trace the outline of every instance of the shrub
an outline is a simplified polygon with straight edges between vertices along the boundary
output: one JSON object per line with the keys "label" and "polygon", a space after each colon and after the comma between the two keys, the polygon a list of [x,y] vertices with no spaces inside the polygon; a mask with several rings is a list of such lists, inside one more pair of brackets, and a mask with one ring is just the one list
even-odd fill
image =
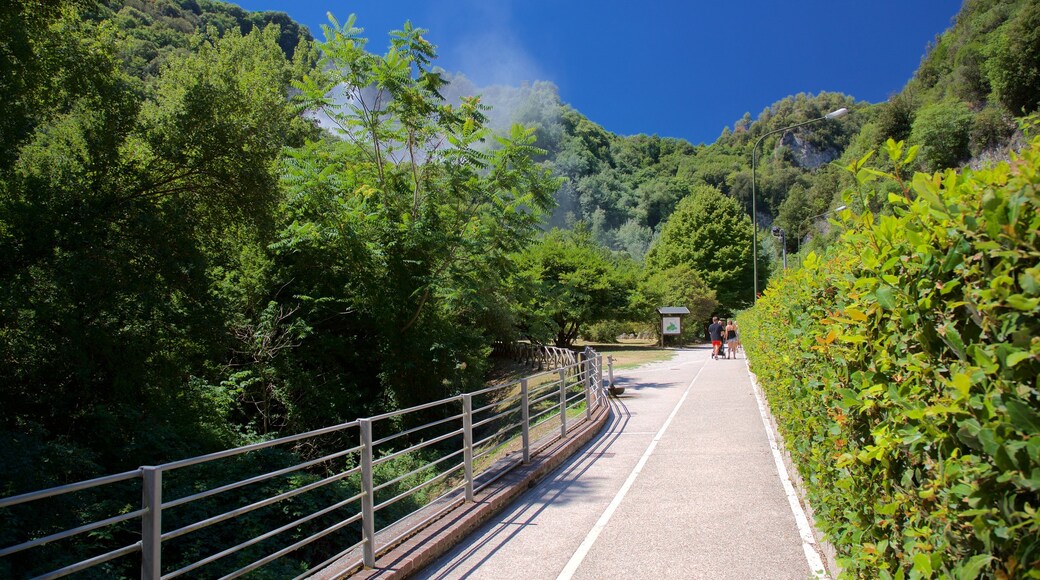
{"label": "shrub", "polygon": [[972,114],[967,105],[960,101],[946,100],[921,108],[917,113],[912,126],[910,141],[921,146],[923,159],[930,169],[942,169],[955,167],[968,158],[970,133],[972,122]]}
{"label": "shrub", "polygon": [[[1040,577],[1040,388],[1040,251],[1040,142],[1038,138],[1014,162],[975,172],[916,175],[900,194],[888,195],[893,215],[843,214],[849,231],[825,257],[809,256],[803,268],[777,279],[754,308],[741,316],[742,340],[805,482],[820,525],[838,551],[845,574],[852,577]],[[890,144],[890,155],[898,165],[907,163],[900,145]],[[869,170],[857,172],[866,179],[877,175]]]}
{"label": "shrub", "polygon": [[587,339],[593,342],[604,343],[616,343],[619,335],[629,332],[629,325],[616,321],[603,321],[590,325],[585,335]]}

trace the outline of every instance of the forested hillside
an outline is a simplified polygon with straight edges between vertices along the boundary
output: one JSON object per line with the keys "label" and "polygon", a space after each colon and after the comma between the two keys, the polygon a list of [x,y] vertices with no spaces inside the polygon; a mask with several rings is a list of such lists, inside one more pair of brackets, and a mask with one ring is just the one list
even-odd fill
{"label": "forested hillside", "polygon": [[753,144],[763,135],[846,107],[853,113],[839,121],[822,123],[768,137],[760,146],[757,182],[759,222],[767,227],[774,223],[788,232],[788,251],[795,251],[816,226],[812,219],[840,202],[838,192],[854,183],[842,166],[881,146],[889,137],[922,147],[915,169],[932,170],[1007,158],[1009,146],[1021,147],[1022,141],[1015,119],[1036,110],[1040,92],[1040,39],[1040,8],[1032,1],[968,0],[951,27],[929,47],[914,78],[886,102],[872,105],[838,93],[801,94],[780,99],[754,117],[749,113],[724,129],[715,143],[694,145],[680,140],[643,135],[614,136],[561,101],[553,84],[544,82],[521,88],[492,87],[484,90],[489,100],[512,114],[507,118],[536,127],[539,146],[547,150],[546,161],[557,175],[566,179],[556,195],[558,205],[550,224],[564,226],[583,219],[602,243],[641,259],[680,200],[700,185],[710,185],[737,199],[749,214],[751,209],[751,161]]}

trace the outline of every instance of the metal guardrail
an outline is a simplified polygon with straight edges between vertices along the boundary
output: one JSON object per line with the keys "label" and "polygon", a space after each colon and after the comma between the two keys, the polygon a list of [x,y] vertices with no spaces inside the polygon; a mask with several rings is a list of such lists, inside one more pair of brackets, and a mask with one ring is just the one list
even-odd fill
{"label": "metal guardrail", "polygon": [[521,363],[531,365],[539,370],[545,370],[577,363],[574,351],[553,346],[516,342],[512,343],[498,343],[494,345],[493,353],[502,356],[508,356]]}
{"label": "metal guardrail", "polygon": [[[372,567],[378,554],[465,501],[472,502],[477,491],[508,471],[500,467],[506,456],[520,455],[508,468],[529,462],[539,443],[566,437],[569,429],[592,418],[594,410],[606,404],[607,386],[603,381],[602,356],[588,348],[577,361],[511,383],[321,429],[169,463],[0,499],[0,510],[34,509],[43,502],[63,499],[76,510],[76,494],[130,484],[141,493],[139,507],[131,509],[124,502],[116,514],[31,538],[0,549],[0,562],[16,577],[56,578],[87,570],[102,576],[114,576],[112,563],[139,554],[141,579],[167,579],[186,575],[234,578],[254,572],[291,553],[322,542],[321,562],[294,563],[301,579],[359,552],[361,565]],[[241,458],[263,465],[265,451],[290,445],[297,461],[303,449],[325,447],[314,441],[335,437],[338,450],[274,470],[200,489],[201,481],[189,475],[176,489],[193,491],[170,499],[163,481],[182,473],[217,467],[219,462]],[[18,569],[19,562],[41,563],[33,552],[74,541],[107,548],[77,562],[46,562],[58,567],[45,572]],[[322,497],[328,504],[303,514],[295,508],[305,495],[335,487]],[[202,530],[222,527],[229,545],[211,545],[209,536],[196,535]],[[120,537],[140,537],[138,541],[112,545]],[[196,542],[188,549],[176,545],[194,537]],[[273,496],[262,493],[266,485],[276,487]],[[254,529],[259,521],[272,527],[262,530]],[[413,420],[436,417],[414,427]],[[136,520],[140,527],[136,533],[129,527]]]}

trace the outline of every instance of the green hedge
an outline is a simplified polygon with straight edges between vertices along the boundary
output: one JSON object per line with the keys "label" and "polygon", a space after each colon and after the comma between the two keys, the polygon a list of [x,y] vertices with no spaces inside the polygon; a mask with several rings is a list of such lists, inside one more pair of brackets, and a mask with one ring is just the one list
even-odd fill
{"label": "green hedge", "polygon": [[[889,207],[888,215],[842,213],[846,234],[824,257],[809,255],[802,268],[775,281],[754,308],[740,318],[743,342],[804,481],[820,526],[839,552],[839,563],[847,577],[884,578],[957,577],[1040,578],[1040,317],[1040,248],[1040,138],[1011,163],[985,170],[916,175],[909,184],[863,167],[866,158],[849,167],[861,181],[859,191],[845,194],[849,207]],[[888,200],[871,199],[869,180],[895,180],[903,194],[887,194]],[[887,144],[897,168],[911,162],[915,148],[904,157],[902,143]]]}

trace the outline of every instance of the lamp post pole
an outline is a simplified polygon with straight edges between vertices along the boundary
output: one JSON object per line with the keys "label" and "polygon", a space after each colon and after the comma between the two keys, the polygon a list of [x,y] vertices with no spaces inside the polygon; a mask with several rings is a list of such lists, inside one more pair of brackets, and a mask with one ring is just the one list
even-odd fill
{"label": "lamp post pole", "polygon": [[753,271],[754,275],[753,288],[754,293],[753,298],[753,304],[757,302],[758,291],[757,260],[757,196],[756,185],[757,177],[756,173],[757,161],[757,150],[759,146],[766,137],[776,133],[786,131],[827,119],[833,119],[841,117],[848,113],[847,108],[842,107],[823,116],[800,123],[771,131],[761,136],[755,143],[753,147],[753,158],[752,167],[753,179],[752,202],[753,224]]}

